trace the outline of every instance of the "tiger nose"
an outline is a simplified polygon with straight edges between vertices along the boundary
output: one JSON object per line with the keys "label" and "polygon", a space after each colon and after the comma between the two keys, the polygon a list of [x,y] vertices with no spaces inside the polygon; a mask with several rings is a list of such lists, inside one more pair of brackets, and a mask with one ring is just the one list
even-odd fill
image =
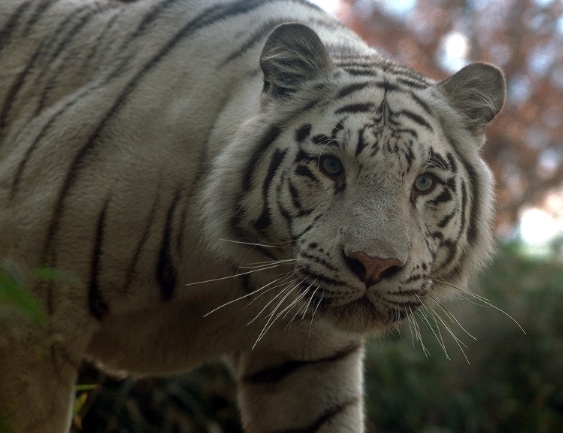
{"label": "tiger nose", "polygon": [[349,267],[359,278],[363,282],[369,286],[378,283],[384,278],[388,278],[395,274],[404,266],[401,260],[394,258],[390,258],[384,259],[370,256],[364,252],[360,251],[350,252],[346,257],[346,261]]}

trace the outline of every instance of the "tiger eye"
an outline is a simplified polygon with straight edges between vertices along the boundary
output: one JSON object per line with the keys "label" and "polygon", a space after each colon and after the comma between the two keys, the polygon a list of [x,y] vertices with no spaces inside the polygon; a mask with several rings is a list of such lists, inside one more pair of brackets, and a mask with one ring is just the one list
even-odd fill
{"label": "tiger eye", "polygon": [[321,157],[319,166],[322,172],[326,175],[330,177],[338,177],[342,175],[344,171],[344,167],[340,159],[332,155],[326,155]]}
{"label": "tiger eye", "polygon": [[416,178],[414,185],[414,191],[419,194],[427,194],[431,192],[435,187],[437,183],[436,177],[429,173],[424,173]]}

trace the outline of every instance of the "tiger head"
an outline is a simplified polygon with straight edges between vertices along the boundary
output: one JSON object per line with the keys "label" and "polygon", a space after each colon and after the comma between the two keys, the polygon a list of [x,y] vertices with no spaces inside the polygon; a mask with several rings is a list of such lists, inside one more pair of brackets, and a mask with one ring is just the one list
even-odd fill
{"label": "tiger head", "polygon": [[434,82],[409,69],[382,59],[376,54],[358,56],[330,52],[312,29],[300,24],[286,24],[275,29],[264,46],[260,60],[264,81],[259,112],[240,127],[239,131],[217,159],[205,197],[206,230],[221,255],[236,266],[257,266],[256,284],[285,290],[296,308],[315,313],[344,330],[362,333],[387,328],[443,294],[465,289],[469,277],[475,273],[491,251],[492,174],[479,156],[486,126],[501,109],[504,98],[504,77],[496,67],[482,63],[471,64],[441,83]]}

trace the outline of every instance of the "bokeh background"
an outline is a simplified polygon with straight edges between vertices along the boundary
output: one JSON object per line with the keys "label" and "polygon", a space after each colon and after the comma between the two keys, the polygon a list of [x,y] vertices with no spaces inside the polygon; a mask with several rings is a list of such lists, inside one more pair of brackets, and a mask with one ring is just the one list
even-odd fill
{"label": "bokeh background", "polygon": [[[563,27],[563,0],[316,0],[318,4],[339,17],[383,53],[440,81],[471,61],[487,61],[503,67],[508,85],[507,102],[502,112],[488,129],[489,140],[483,151],[497,178],[498,214],[496,225],[499,251],[489,269],[470,287],[478,296],[467,296],[444,306],[459,320],[447,323],[459,342],[428,316],[418,318],[423,343],[417,340],[408,326],[382,340],[371,340],[366,355],[366,412],[368,433],[489,433],[563,433]],[[85,365],[80,379],[73,432],[78,433],[242,433],[234,400],[237,387],[221,363],[207,365],[180,377],[136,381],[107,377],[90,365]]]}

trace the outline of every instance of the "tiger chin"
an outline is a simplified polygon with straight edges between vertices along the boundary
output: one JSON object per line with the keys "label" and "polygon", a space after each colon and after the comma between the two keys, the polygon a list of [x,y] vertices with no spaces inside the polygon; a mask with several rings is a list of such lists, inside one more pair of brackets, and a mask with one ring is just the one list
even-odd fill
{"label": "tiger chin", "polygon": [[[79,363],[88,358],[109,371],[123,371],[135,376],[169,375],[226,354],[237,382],[241,421],[246,432],[364,432],[362,348],[366,337],[395,327],[421,308],[437,307],[440,299],[464,289],[491,252],[492,175],[479,155],[486,127],[504,105],[504,75],[492,64],[472,63],[440,83],[383,58],[351,31],[306,1],[274,0],[182,1],[160,0],[116,1],[16,0],[0,4],[0,64],[4,72],[0,87],[0,258],[21,270],[23,280],[47,314],[47,323],[35,323],[14,307],[0,314],[0,415],[15,433],[68,432]],[[36,268],[54,268],[61,277],[46,281],[36,276]]]}

